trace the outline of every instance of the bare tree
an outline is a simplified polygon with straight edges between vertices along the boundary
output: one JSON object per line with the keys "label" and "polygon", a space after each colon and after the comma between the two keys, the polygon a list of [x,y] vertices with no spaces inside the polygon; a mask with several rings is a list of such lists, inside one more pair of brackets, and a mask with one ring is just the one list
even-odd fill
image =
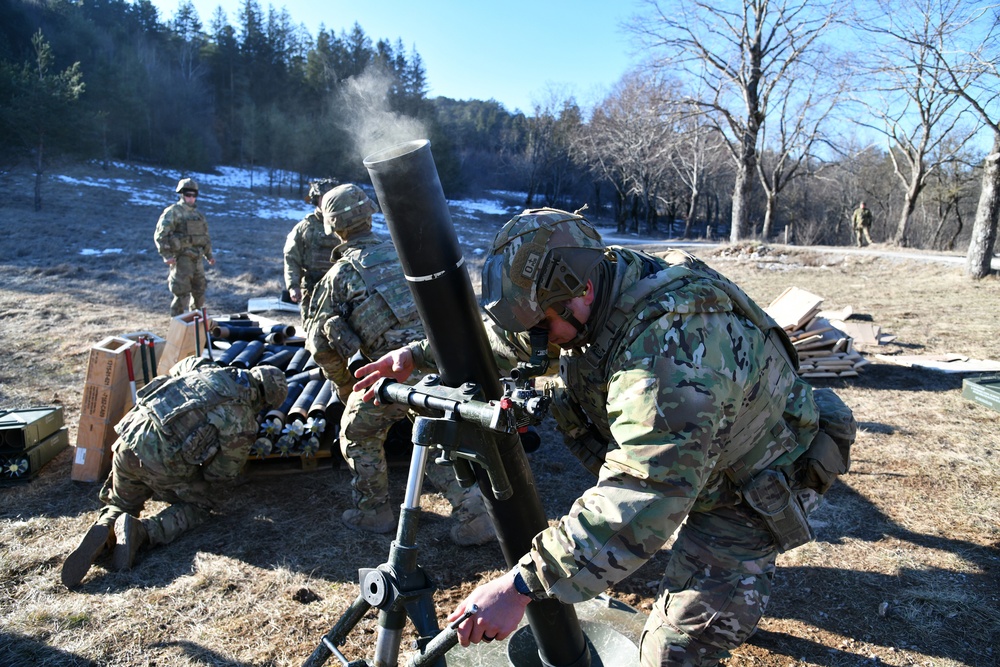
{"label": "bare tree", "polygon": [[869,112],[878,122],[861,124],[884,135],[897,178],[905,192],[904,201],[893,238],[895,245],[908,245],[908,227],[919,197],[927,184],[931,172],[955,157],[949,146],[963,146],[979,129],[963,122],[966,116],[957,96],[935,76],[937,59],[935,52],[950,51],[954,21],[965,0],[876,0],[879,14],[859,20],[858,29],[877,46],[866,51],[871,61],[864,64],[874,83],[872,90],[877,97],[863,101]]}
{"label": "bare tree", "polygon": [[[724,143],[724,139],[714,126],[704,123],[699,114],[682,114],[678,122],[678,133],[674,146],[674,152],[670,161],[677,177],[687,190],[688,198],[688,209],[686,213],[683,237],[690,238],[693,225],[697,225],[697,213],[699,200],[710,177],[718,171],[719,159],[718,154]],[[706,215],[706,227],[708,222]]]}
{"label": "bare tree", "polygon": [[967,255],[966,272],[972,279],[981,279],[990,273],[1000,215],[1000,42],[997,37],[1000,30],[1000,16],[997,5],[973,6],[960,0],[941,3],[950,6],[949,41],[947,45],[929,42],[924,46],[933,54],[932,72],[936,82],[947,92],[963,100],[992,133],[992,146],[984,161],[981,190]]}
{"label": "bare tree", "polygon": [[707,94],[691,99],[717,126],[726,138],[736,169],[730,238],[734,243],[745,235],[749,227],[748,201],[756,170],[759,134],[766,117],[772,94],[797,62],[807,59],[813,46],[833,20],[832,9],[807,0],[745,0],[725,5],[707,0],[692,0],[681,3],[646,0],[647,13],[632,20],[631,29],[650,49],[653,56],[652,67],[689,76]]}
{"label": "bare tree", "polygon": [[843,87],[837,82],[829,91],[823,87],[827,81],[833,83],[820,60],[818,68],[801,66],[789,70],[795,75],[784,80],[776,90],[780,105],[772,106],[773,117],[761,127],[761,144],[763,149],[757,162],[758,175],[766,197],[766,207],[761,237],[765,242],[772,236],[779,197],[783,191],[794,179],[816,174],[828,165],[816,155],[816,149],[828,141],[823,129],[839,102]]}

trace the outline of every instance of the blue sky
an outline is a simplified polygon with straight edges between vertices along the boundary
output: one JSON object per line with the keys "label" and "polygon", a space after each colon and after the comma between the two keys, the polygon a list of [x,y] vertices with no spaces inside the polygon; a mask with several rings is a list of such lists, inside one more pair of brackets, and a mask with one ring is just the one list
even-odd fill
{"label": "blue sky", "polygon": [[[278,9],[285,6],[294,22],[304,24],[314,37],[321,25],[338,33],[358,23],[373,41],[401,39],[407,51],[415,48],[423,60],[429,84],[429,97],[442,96],[458,99],[496,99],[511,111],[518,109],[530,114],[535,102],[544,102],[554,92],[561,99],[571,94],[585,107],[600,99],[635,62],[631,53],[633,40],[620,25],[639,9],[636,0],[506,0],[502,2],[477,0],[327,0],[290,0],[271,2],[257,0],[266,14],[269,4]],[[234,26],[243,0],[192,0],[207,30],[216,7],[221,6]],[[173,17],[181,0],[152,0],[164,22]]]}

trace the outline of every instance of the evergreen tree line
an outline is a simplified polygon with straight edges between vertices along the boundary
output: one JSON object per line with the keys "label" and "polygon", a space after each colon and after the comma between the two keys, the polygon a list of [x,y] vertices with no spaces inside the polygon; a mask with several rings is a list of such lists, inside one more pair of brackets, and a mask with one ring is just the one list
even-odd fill
{"label": "evergreen tree line", "polygon": [[[734,96],[721,85],[743,78],[705,76],[705,67],[682,80],[666,58],[629,72],[594,106],[583,109],[572,96],[551,95],[524,114],[494,101],[427,98],[427,75],[419,53],[398,40],[372,39],[359,24],[338,33],[322,27],[314,38],[283,9],[263,11],[256,0],[245,0],[232,22],[219,7],[206,26],[188,1],[167,21],[148,0],[5,0],[0,6],[0,154],[6,162],[30,156],[37,175],[36,206],[41,206],[38,184],[49,156],[69,152],[89,159],[137,161],[202,172],[221,164],[265,168],[272,177],[254,187],[300,195],[311,176],[366,182],[362,157],[399,141],[429,137],[447,197],[456,197],[492,188],[521,192],[525,206],[588,207],[590,216],[613,218],[620,232],[834,244],[852,243],[851,212],[863,199],[874,212],[874,239],[915,247],[961,250],[982,227],[983,156],[961,124],[917,125],[908,137],[904,118],[878,118],[878,104],[861,105],[843,94],[878,73],[901,73],[895,91],[926,85],[926,77],[907,76],[907,54],[862,72],[824,50],[815,61],[769,61],[762,45],[735,43],[733,60],[746,59],[745,71],[762,73]],[[636,38],[665,53],[702,49],[688,22],[671,26],[661,20],[636,20]],[[862,127],[882,127],[890,138],[884,149],[862,143],[850,132],[835,132],[836,109]],[[791,24],[780,15],[757,17],[777,34]],[[831,26],[827,19],[797,37],[819,36]],[[996,219],[984,227],[994,235],[977,244],[992,253]],[[813,73],[843,73],[836,86]],[[744,99],[758,100],[759,106],[739,116]],[[940,89],[949,101],[958,99],[953,86]],[[941,25],[957,30],[955,17],[946,17]]]}

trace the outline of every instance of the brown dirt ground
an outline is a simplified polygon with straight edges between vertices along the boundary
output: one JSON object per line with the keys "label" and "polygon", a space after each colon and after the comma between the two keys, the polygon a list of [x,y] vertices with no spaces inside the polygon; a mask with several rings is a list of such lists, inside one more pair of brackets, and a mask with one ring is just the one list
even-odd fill
{"label": "brown dirt ground", "polygon": [[[233,491],[211,523],[144,557],[130,573],[113,572],[98,564],[75,592],[59,583],[59,569],[99,509],[96,486],[70,481],[72,449],[59,454],[31,483],[0,487],[0,665],[300,665],[357,594],[357,569],[383,563],[391,542],[389,536],[362,536],[341,530],[336,518],[349,501],[348,473],[341,468],[259,477]],[[774,596],[757,634],[726,663],[759,667],[885,665],[1000,665],[1000,507],[996,450],[1000,442],[1000,414],[961,397],[962,377],[872,362],[857,378],[815,383],[835,388],[854,409],[861,425],[852,470],[835,486],[815,518],[818,540],[780,557]],[[151,243],[152,229],[161,208],[172,200],[176,174],[69,164],[54,168],[46,179],[44,211],[31,212],[31,175],[17,170],[0,178],[0,408],[61,404],[74,443],[89,347],[108,335],[145,330],[166,335],[169,302],[164,269]],[[823,296],[830,310],[850,305],[898,339],[877,349],[882,354],[960,353],[977,358],[1000,360],[1000,280],[968,282],[955,265],[769,246],[755,253],[705,248],[694,250],[765,304],[793,284]],[[253,216],[265,194],[203,186],[203,202],[220,259],[210,272],[209,309],[218,313],[242,312],[248,298],[276,295],[280,288],[280,247],[295,219],[267,220]],[[455,550],[448,538],[447,502],[438,494],[427,492],[420,535],[420,562],[440,586],[435,597],[441,620],[477,584],[504,568],[498,545]],[[548,421],[541,450],[528,456],[549,518],[557,518],[590,482],[587,473],[564,452]],[[647,611],[668,554],[667,549],[609,594]],[[504,216],[472,216],[456,211],[454,217],[472,266]],[[370,657],[377,623],[369,616],[352,633],[343,651],[352,659]],[[403,496],[405,468],[392,468],[394,503]],[[82,256],[84,248],[122,252]],[[109,189],[94,179],[117,179]],[[128,191],[144,191],[146,204]]]}

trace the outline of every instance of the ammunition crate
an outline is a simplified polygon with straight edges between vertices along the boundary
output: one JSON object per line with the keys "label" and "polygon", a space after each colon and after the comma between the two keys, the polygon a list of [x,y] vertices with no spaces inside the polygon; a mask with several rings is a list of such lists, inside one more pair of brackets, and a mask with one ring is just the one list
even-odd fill
{"label": "ammunition crate", "polygon": [[29,449],[59,430],[64,425],[63,408],[59,407],[35,407],[10,411],[0,410],[0,452],[17,452]]}
{"label": "ammunition crate", "polygon": [[[132,349],[132,357],[133,367],[137,389],[142,387],[155,376],[166,372],[169,368],[164,368],[160,372],[160,362],[165,350],[166,340],[150,332],[143,331],[122,334],[122,338],[132,341],[136,343]],[[138,344],[138,339],[144,337],[153,342],[153,349],[144,351]],[[143,370],[143,357],[145,353],[146,359],[146,371]],[[148,354],[151,350],[155,354],[155,359],[150,359]]]}
{"label": "ammunition crate", "polygon": [[0,453],[0,486],[29,481],[35,477],[43,466],[51,460],[69,445],[69,436],[67,427],[61,427],[36,444],[20,452],[14,452]]}
{"label": "ammunition crate", "polygon": [[206,325],[209,331],[213,325],[210,317],[209,322],[205,323],[199,311],[191,311],[171,319],[162,356],[158,364],[159,374],[164,374],[179,361],[189,356],[196,356],[201,355],[207,346],[206,333]]}
{"label": "ammunition crate", "polygon": [[962,396],[968,399],[981,404],[994,410],[1000,413],[1000,375],[993,376],[982,376],[978,378],[967,378],[963,380]]}
{"label": "ammunition crate", "polygon": [[118,420],[110,421],[87,415],[81,415],[77,436],[77,441],[71,476],[74,481],[89,482],[100,482],[104,480],[111,468],[112,446],[117,437],[114,427]]}

